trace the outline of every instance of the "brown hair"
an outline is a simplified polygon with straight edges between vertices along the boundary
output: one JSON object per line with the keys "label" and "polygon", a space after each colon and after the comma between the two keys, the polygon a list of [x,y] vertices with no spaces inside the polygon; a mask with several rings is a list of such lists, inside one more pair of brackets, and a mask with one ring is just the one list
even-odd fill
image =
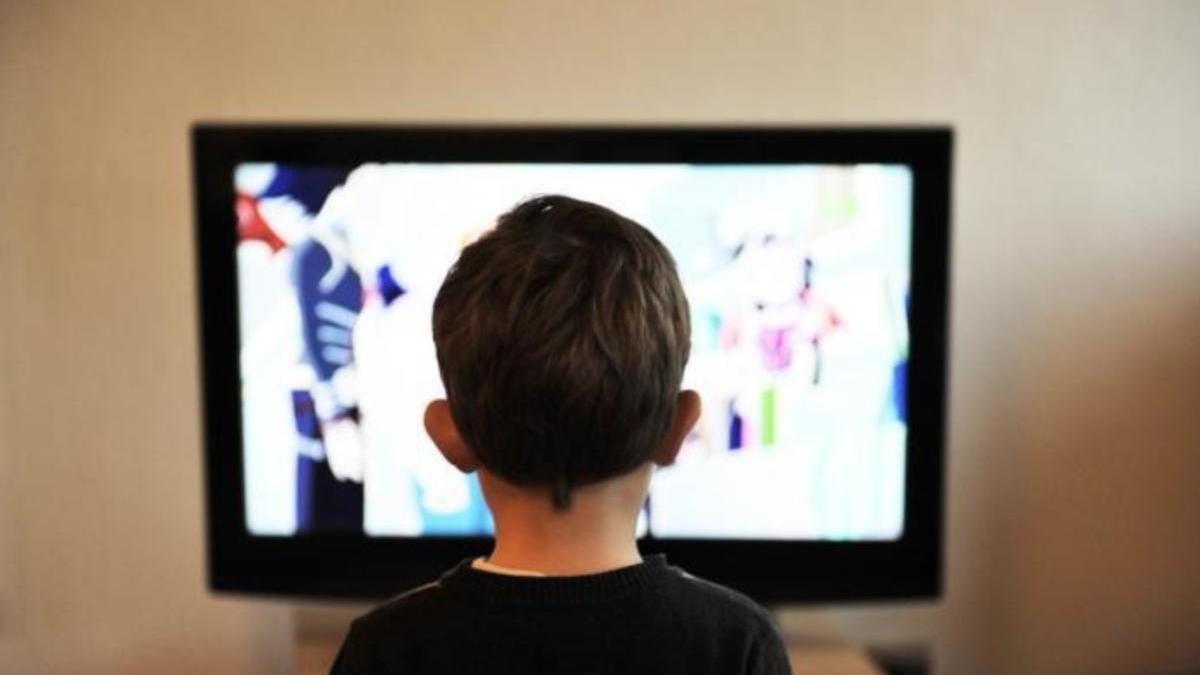
{"label": "brown hair", "polygon": [[682,375],[690,350],[689,308],[673,260],[665,247],[644,227],[600,205],[552,194],[526,200],[499,218],[496,227],[465,248],[445,279],[434,302],[433,327],[438,362],[453,419],[463,439],[485,468],[514,485],[549,487],[556,509],[569,508],[571,488],[625,474],[647,461],[664,438],[674,417]]}

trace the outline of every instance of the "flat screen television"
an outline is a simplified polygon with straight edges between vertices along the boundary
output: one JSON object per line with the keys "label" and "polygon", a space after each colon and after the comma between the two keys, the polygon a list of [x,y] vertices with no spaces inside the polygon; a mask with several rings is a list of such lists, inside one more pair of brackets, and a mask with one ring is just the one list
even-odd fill
{"label": "flat screen television", "polygon": [[940,593],[941,569],[951,131],[945,128],[409,127],[198,124],[193,133],[210,588],[220,591],[326,597],[381,598],[430,580],[463,558],[488,553],[492,525],[476,480],[444,463],[422,430],[425,402],[442,395],[431,335],[431,301],[458,252],[518,201],[536,194],[560,193],[606,205],[648,227],[673,253],[690,302],[693,346],[684,384],[701,392],[704,411],[675,465],[657,471],[638,527],[644,552],[660,552],[690,572],[735,587],[766,603],[932,598]]}

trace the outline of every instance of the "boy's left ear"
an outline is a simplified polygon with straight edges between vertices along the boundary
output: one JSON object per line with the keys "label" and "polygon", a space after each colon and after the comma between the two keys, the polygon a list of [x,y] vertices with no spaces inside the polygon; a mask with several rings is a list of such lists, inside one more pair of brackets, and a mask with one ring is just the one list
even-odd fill
{"label": "boy's left ear", "polygon": [[472,473],[480,467],[479,461],[463,440],[451,415],[448,403],[445,399],[438,399],[428,403],[424,416],[424,424],[427,434],[447,461],[464,473]]}
{"label": "boy's left ear", "polygon": [[698,420],[701,409],[701,401],[698,393],[692,390],[685,390],[680,392],[677,402],[676,415],[663,442],[652,456],[653,463],[658,466],[668,466],[674,463],[682,447],[682,444]]}

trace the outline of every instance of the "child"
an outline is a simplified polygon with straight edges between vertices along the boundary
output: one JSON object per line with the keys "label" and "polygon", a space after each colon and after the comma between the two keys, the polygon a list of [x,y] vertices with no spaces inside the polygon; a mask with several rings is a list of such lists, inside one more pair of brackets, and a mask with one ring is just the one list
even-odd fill
{"label": "child", "polygon": [[531,198],[499,218],[496,228],[466,248],[444,281],[433,307],[434,340],[447,398],[430,403],[425,413],[425,429],[448,461],[463,472],[477,471],[495,523],[495,546],[490,556],[461,562],[435,582],[402,595],[355,621],[331,671],[336,674],[532,673],[791,673],[785,651],[768,613],[741,594],[691,576],[657,556],[641,558],[634,533],[654,467],[672,464],[701,409],[696,392],[679,390],[690,341],[689,309],[671,257],[663,245],[642,226],[601,206],[561,196]]}

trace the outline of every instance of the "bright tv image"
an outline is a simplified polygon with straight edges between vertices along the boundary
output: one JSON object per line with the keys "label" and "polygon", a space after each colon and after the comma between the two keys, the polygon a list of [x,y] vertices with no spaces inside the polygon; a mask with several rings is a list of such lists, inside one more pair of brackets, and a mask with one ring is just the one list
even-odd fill
{"label": "bright tv image", "polygon": [[291,164],[255,160],[234,167],[243,478],[245,527],[254,536],[359,533],[375,537],[486,537],[493,527],[476,480],[446,464],[424,432],[421,416],[428,401],[443,396],[432,339],[432,301],[460,249],[491,228],[499,215],[530,195],[557,193],[602,204],[644,225],[668,247],[676,261],[692,311],[692,350],[683,385],[700,392],[704,411],[675,465],[657,470],[639,526],[643,535],[657,539],[893,541],[904,534],[910,277],[914,177],[904,164],[438,163]]}

